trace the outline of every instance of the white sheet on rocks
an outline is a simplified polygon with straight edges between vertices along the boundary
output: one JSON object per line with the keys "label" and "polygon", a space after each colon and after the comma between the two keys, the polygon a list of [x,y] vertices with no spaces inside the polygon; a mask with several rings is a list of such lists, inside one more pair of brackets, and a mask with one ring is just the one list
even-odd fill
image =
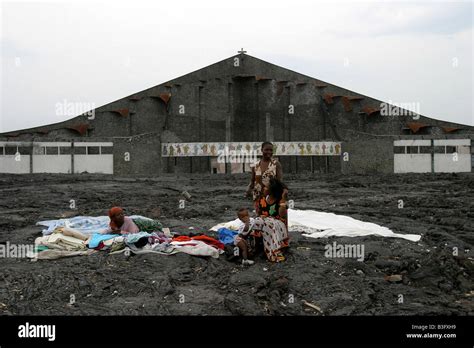
{"label": "white sheet on rocks", "polygon": [[[420,240],[421,236],[414,234],[403,234],[395,233],[388,228],[372,223],[360,221],[347,216],[311,210],[304,210],[288,209],[288,228],[290,232],[303,232],[303,236],[315,238],[323,238],[332,236],[347,237],[353,237],[374,235],[384,237],[388,237],[401,238],[416,242]],[[214,226],[211,230],[216,231],[222,227],[234,230],[238,230],[242,222],[238,219],[232,221]]]}

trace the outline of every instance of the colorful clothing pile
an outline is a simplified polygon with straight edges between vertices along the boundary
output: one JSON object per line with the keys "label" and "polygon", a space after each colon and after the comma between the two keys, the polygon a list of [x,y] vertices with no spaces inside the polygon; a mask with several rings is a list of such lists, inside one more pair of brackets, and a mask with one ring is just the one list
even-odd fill
{"label": "colorful clothing pile", "polygon": [[[171,237],[162,232],[162,225],[159,221],[140,216],[125,217],[125,221],[129,220],[141,230],[136,233],[114,234],[104,233],[111,230],[110,217],[87,217],[82,216],[69,219],[43,221],[36,223],[47,227],[43,232],[44,236],[38,239],[38,245],[49,249],[40,252],[38,258],[50,259],[68,256],[86,255],[99,250],[106,250],[113,254],[129,251],[134,254],[155,253],[170,255],[180,252],[198,256],[210,256],[216,258],[223,252],[224,244],[214,238],[204,235],[190,237],[186,236]],[[83,235],[84,240],[55,233],[51,234],[54,230],[58,231],[66,226],[74,227],[75,231]],[[54,248],[57,252],[51,252]]]}

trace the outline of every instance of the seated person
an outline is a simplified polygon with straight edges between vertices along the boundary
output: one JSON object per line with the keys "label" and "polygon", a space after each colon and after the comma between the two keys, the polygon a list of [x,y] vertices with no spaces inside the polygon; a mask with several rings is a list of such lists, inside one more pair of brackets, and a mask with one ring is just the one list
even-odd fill
{"label": "seated person", "polygon": [[289,243],[289,238],[287,226],[287,206],[285,196],[286,185],[277,179],[271,178],[268,185],[264,189],[264,196],[259,200],[257,210],[258,217],[253,220],[253,225],[250,226],[253,235],[262,237],[264,250],[269,261],[274,262],[280,262],[286,260],[282,252],[284,248],[288,247]]}
{"label": "seated person", "polygon": [[261,217],[273,217],[283,222],[287,227],[287,205],[285,196],[287,191],[287,186],[277,179],[271,178],[268,185],[263,188],[264,196],[258,201],[258,209],[257,214]]}
{"label": "seated person", "polygon": [[248,259],[249,249],[251,249],[251,245],[249,242],[249,235],[252,228],[253,222],[253,218],[250,218],[248,209],[246,208],[239,209],[237,214],[239,219],[245,224],[240,228],[239,233],[235,236],[234,243],[239,249],[242,256],[242,265],[250,265],[254,264],[254,261]]}

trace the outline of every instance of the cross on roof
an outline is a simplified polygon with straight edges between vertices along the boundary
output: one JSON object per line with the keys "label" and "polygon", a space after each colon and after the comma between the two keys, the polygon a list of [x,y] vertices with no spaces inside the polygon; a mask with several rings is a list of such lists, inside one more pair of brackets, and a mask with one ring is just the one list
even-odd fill
{"label": "cross on roof", "polygon": [[238,53],[243,54],[247,52],[248,51],[244,51],[244,50],[242,47],[240,51],[238,51]]}

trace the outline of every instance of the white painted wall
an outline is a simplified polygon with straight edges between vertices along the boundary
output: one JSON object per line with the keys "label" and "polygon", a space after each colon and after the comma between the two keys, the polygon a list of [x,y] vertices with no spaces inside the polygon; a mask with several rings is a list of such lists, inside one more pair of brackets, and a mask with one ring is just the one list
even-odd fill
{"label": "white painted wall", "polygon": [[34,141],[33,146],[40,146],[57,147],[55,146],[62,147],[69,147],[71,146],[71,142],[35,142]]}
{"label": "white painted wall", "polygon": [[435,153],[434,158],[434,172],[471,172],[471,160],[470,147],[471,143],[470,139],[441,139],[439,140],[434,140],[434,146],[456,146],[456,153],[449,153],[443,154],[439,153]]}
{"label": "white painted wall", "polygon": [[87,172],[90,173],[94,173],[113,174],[113,155],[79,155],[75,154],[74,157],[74,172],[77,173]]}
{"label": "white painted wall", "polygon": [[457,154],[457,160],[455,160],[454,154],[434,154],[434,171],[437,172],[471,172],[471,154]]}
{"label": "white painted wall", "polygon": [[405,140],[395,140],[394,142],[394,146],[430,146],[431,144],[431,140],[412,139],[409,139]]}
{"label": "white painted wall", "polygon": [[33,144],[34,148],[47,147],[58,147],[58,155],[45,155],[35,154],[35,149],[33,152],[33,173],[71,173],[71,155],[63,155],[59,154],[59,147],[71,147],[71,142],[35,142]]}
{"label": "white painted wall", "polygon": [[422,173],[431,172],[431,154],[394,154],[394,173]]}
{"label": "white painted wall", "polygon": [[75,142],[75,146],[113,146],[113,142]]}
{"label": "white painted wall", "polygon": [[[41,154],[36,154],[33,150],[33,173],[71,173],[71,155],[67,155],[55,154],[51,155]],[[101,154],[99,155],[74,155],[75,173],[80,173],[86,171],[90,173],[96,173],[113,174],[113,154]],[[21,155],[21,161],[15,161],[15,155],[0,155],[0,173],[30,173],[30,155]],[[8,145],[25,146],[29,146],[33,145],[34,148],[47,147],[71,147],[71,142],[0,142],[0,146]],[[84,142],[75,144],[78,146],[103,146],[112,147],[114,142]]]}
{"label": "white painted wall", "polygon": [[435,146],[444,145],[448,145],[453,146],[457,145],[470,146],[471,144],[471,140],[469,139],[441,139],[437,140],[434,140],[434,144]]}
{"label": "white painted wall", "polygon": [[[456,146],[456,153],[435,153],[433,159],[434,165],[433,172],[471,172],[472,168],[472,159],[470,147],[471,143],[471,139],[438,139],[433,141],[433,146]],[[394,154],[394,173],[404,173],[413,172],[417,173],[426,172],[431,172],[431,154]],[[431,140],[395,140],[393,146],[431,146]]]}
{"label": "white painted wall", "polygon": [[71,173],[71,155],[33,155],[33,173]]}
{"label": "white painted wall", "polygon": [[471,170],[470,139],[442,139],[433,141],[435,146],[456,146],[456,153],[436,153],[434,157],[434,172],[470,172]]}
{"label": "white painted wall", "polygon": [[21,155],[20,161],[15,161],[15,155],[7,155],[5,156],[0,156],[0,173],[13,173],[17,174],[30,173],[30,155]]}
{"label": "white painted wall", "polygon": [[[431,154],[419,154],[394,154],[394,173],[422,173],[431,172]],[[394,146],[431,146],[431,140],[426,140],[414,139],[412,140],[398,140],[394,141]]]}
{"label": "white painted wall", "polygon": [[[94,173],[113,174],[113,154],[101,155],[82,155],[74,154],[74,173],[81,173],[83,172]],[[76,142],[74,147],[101,146],[113,146],[113,142]]]}

